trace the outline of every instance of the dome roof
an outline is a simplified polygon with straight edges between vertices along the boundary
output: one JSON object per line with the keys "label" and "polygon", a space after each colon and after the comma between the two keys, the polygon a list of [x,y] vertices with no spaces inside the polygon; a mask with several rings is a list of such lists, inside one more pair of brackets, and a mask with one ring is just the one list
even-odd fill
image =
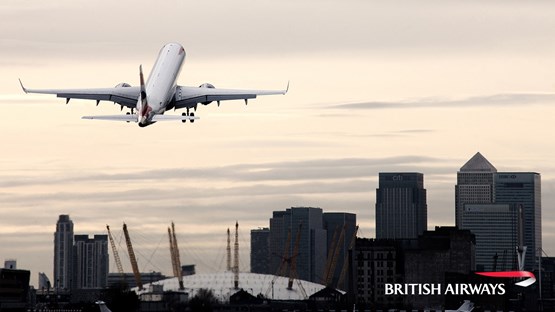
{"label": "dome roof", "polygon": [[[306,299],[299,289],[298,282],[295,281],[291,290],[287,290],[288,278],[279,276],[275,279],[272,292],[272,282],[274,275],[251,273],[239,273],[239,288],[255,296],[259,294],[264,295],[270,288],[268,296],[270,299],[281,300],[302,300]],[[223,302],[229,301],[230,296],[239,290],[234,288],[234,274],[231,272],[216,273],[198,274],[187,276],[183,276],[184,292],[188,293],[190,297],[195,296],[199,289],[210,289],[219,300]],[[178,281],[175,277],[151,283],[154,285],[162,285],[164,291],[180,291]],[[308,297],[309,296],[325,288],[326,286],[302,280],[300,281]],[[136,288],[132,289],[139,294],[148,292],[149,284],[147,284],[142,292]]]}

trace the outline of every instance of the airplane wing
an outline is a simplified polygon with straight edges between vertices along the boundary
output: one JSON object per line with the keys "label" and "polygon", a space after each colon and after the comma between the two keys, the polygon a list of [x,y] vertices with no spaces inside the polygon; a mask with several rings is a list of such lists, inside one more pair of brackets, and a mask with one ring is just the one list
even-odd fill
{"label": "airplane wing", "polygon": [[96,100],[98,105],[98,101],[110,101],[131,108],[135,108],[136,106],[140,91],[140,87],[123,86],[121,87],[107,88],[77,89],[31,89],[25,88],[20,80],[21,87],[25,93],[55,94],[60,98],[66,98],[66,103],[68,103],[71,98],[80,99]]}
{"label": "airplane wing", "polygon": [[177,86],[174,99],[175,109],[184,108],[195,108],[199,102],[206,105],[213,101],[219,102],[226,100],[238,100],[242,99],[246,101],[249,99],[253,99],[260,95],[270,95],[285,94],[288,92],[289,84],[285,90],[248,90],[226,89],[222,89],[211,87],[195,87]]}

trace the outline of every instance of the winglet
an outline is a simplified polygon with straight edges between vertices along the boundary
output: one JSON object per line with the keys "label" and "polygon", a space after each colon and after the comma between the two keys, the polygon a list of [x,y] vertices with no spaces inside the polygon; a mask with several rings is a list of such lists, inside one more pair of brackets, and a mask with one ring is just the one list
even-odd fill
{"label": "winglet", "polygon": [[286,88],[285,93],[286,94],[287,94],[289,89],[290,82],[289,80]]}
{"label": "winglet", "polygon": [[22,89],[25,93],[28,93],[26,88],[24,86],[21,80],[21,79],[18,78],[19,81]]}

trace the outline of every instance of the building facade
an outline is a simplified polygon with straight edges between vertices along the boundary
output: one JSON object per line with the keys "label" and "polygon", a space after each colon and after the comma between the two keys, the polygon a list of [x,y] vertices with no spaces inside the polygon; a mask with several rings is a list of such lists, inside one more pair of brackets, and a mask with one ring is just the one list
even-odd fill
{"label": "building facade", "polygon": [[353,276],[349,276],[348,265],[348,257],[350,249],[354,249],[357,229],[356,214],[340,212],[327,212],[323,214],[323,224],[326,231],[327,239],[327,246],[328,254],[322,277],[329,275],[327,284],[342,290],[347,290]]}
{"label": "building facade", "polygon": [[[434,231],[427,231],[418,238],[418,243],[416,248],[405,250],[405,263],[404,267],[405,277],[405,283],[409,284],[414,283],[446,284],[446,276],[450,274],[455,274],[468,275],[475,270],[475,236],[468,230],[460,230],[455,227],[436,227]],[[443,295],[425,296],[413,295],[409,295],[404,297],[406,306],[409,306],[414,309],[442,309],[446,300]]]}
{"label": "building facade", "polygon": [[538,251],[542,249],[541,205],[541,178],[540,174],[533,172],[505,172],[496,174],[495,195],[495,202],[499,204],[506,204],[513,205],[521,216],[521,228],[517,237],[519,246],[526,246],[524,269],[531,270],[537,267],[537,256],[542,254]]}
{"label": "building facade", "polygon": [[475,236],[476,240],[476,267],[478,271],[508,271],[515,268],[516,260],[516,256],[518,225],[518,211],[514,205],[504,204],[466,204],[462,214],[462,229],[470,230]]}
{"label": "building facade", "polygon": [[398,240],[370,239],[361,238],[356,238],[355,266],[356,282],[356,302],[361,306],[368,308],[382,309],[397,308],[403,305],[403,296],[393,295],[386,295],[385,288],[385,284],[402,283],[404,278],[404,259],[403,255],[402,242]]}
{"label": "building facade", "polygon": [[376,239],[413,239],[427,230],[427,214],[426,191],[424,187],[424,179],[422,173],[379,173],[379,187],[376,191]]}
{"label": "building facade", "polygon": [[270,272],[270,228],[260,228],[251,230],[251,250],[250,259],[251,273],[269,274],[273,274],[276,272]]}
{"label": "building facade", "polygon": [[462,217],[465,204],[492,204],[495,200],[495,190],[494,183],[497,170],[482,154],[478,152],[468,161],[460,169],[457,173],[457,183],[455,187],[455,210],[456,226],[461,227],[462,223]]}
{"label": "building facade", "polygon": [[92,238],[89,238],[89,235],[74,235],[74,289],[86,289],[105,288],[108,284],[109,261],[108,250],[108,235],[96,235]]}
{"label": "building facade", "polygon": [[58,289],[71,289],[73,270],[73,223],[69,217],[69,215],[60,215],[56,225],[56,231],[54,234],[54,287]]}

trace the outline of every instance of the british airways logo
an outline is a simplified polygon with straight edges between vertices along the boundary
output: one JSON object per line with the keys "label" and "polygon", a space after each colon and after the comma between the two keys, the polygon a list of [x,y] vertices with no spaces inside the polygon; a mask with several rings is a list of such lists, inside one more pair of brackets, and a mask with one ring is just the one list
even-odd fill
{"label": "british airways logo", "polygon": [[[419,283],[397,284],[391,284],[385,283],[385,295],[504,295],[506,292],[506,287],[504,283],[499,283],[495,284],[489,283],[470,284],[470,283],[443,284]],[[532,272],[524,271],[505,271],[503,272],[475,272],[475,274],[488,277],[497,278],[526,278],[514,284],[523,287],[528,287],[536,282],[535,276]]]}
{"label": "british airways logo", "polygon": [[525,271],[506,271],[502,272],[476,272],[476,274],[489,277],[502,278],[526,278],[526,279],[516,283],[516,285],[523,287],[527,287],[535,283],[536,281],[535,275],[531,272]]}

